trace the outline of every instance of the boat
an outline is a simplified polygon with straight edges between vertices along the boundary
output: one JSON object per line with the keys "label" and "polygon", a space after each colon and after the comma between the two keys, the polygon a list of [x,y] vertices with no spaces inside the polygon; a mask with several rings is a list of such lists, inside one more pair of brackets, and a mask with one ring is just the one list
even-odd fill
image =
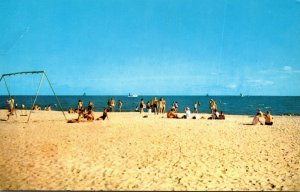
{"label": "boat", "polygon": [[245,96],[241,93],[240,92],[240,97],[244,97]]}
{"label": "boat", "polygon": [[134,98],[139,96],[137,94],[133,94],[129,93],[128,96],[129,97],[131,97]]}

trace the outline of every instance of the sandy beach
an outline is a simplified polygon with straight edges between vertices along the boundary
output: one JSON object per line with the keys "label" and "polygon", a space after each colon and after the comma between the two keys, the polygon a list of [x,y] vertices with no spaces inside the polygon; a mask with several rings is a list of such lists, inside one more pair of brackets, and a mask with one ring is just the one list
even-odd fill
{"label": "sandy beach", "polygon": [[[226,120],[207,120],[208,114],[199,114],[207,119],[167,119],[165,115],[157,115],[151,114],[144,118],[138,113],[109,113],[109,120],[80,123],[66,123],[61,112],[54,112],[38,111],[33,113],[28,124],[26,121],[28,116],[13,116],[5,122],[7,110],[0,110],[0,190],[141,190],[300,190],[300,116],[274,116],[274,126],[259,125],[255,126],[244,124],[251,123],[253,117],[238,115],[226,115]],[[68,119],[76,118],[76,114],[66,114]],[[97,118],[103,113],[96,113]]]}

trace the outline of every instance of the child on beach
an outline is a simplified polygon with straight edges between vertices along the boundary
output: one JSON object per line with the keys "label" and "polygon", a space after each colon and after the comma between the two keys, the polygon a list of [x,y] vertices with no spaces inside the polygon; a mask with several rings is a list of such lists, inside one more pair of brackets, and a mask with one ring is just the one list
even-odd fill
{"label": "child on beach", "polygon": [[273,118],[271,114],[270,115],[270,111],[267,111],[265,115],[265,125],[273,125],[273,121],[272,120]]}

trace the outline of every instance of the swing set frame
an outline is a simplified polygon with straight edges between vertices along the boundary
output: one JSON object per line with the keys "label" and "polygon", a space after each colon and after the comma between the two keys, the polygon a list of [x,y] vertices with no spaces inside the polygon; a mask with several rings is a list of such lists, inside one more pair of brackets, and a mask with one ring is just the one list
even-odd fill
{"label": "swing set frame", "polygon": [[32,106],[30,110],[30,112],[28,116],[27,123],[29,122],[31,113],[32,113],[34,105],[35,105],[38,95],[44,76],[45,77],[59,105],[60,109],[62,112],[65,118],[65,120],[67,120],[66,116],[62,108],[62,106],[56,94],[48,77],[45,71],[27,71],[25,72],[19,72],[3,74],[2,75],[0,79],[0,83],[1,82],[3,78],[3,80],[5,84],[9,97],[11,98],[11,94],[7,83],[5,79],[5,77],[13,76],[17,75],[30,74],[42,74],[42,76],[39,82],[38,88],[37,88],[34,101],[33,100]]}

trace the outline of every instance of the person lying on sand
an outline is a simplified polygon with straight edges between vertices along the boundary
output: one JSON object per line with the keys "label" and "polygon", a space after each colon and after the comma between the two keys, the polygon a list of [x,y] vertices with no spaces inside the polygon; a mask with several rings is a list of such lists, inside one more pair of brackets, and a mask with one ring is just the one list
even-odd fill
{"label": "person lying on sand", "polygon": [[261,117],[261,113],[258,112],[254,118],[253,117],[252,125],[257,125],[259,122],[262,126],[264,124],[262,122],[259,118]]}
{"label": "person lying on sand", "polygon": [[273,119],[272,114],[271,116],[270,111],[267,111],[264,118],[265,118],[265,125],[273,125],[273,120],[272,122]]}
{"label": "person lying on sand", "polygon": [[175,108],[172,107],[171,109],[167,114],[167,118],[179,118],[175,111]]}
{"label": "person lying on sand", "polygon": [[99,119],[105,120],[106,118],[109,119],[108,116],[108,111],[106,107],[103,112],[102,116],[101,116],[95,120],[101,120]]}

